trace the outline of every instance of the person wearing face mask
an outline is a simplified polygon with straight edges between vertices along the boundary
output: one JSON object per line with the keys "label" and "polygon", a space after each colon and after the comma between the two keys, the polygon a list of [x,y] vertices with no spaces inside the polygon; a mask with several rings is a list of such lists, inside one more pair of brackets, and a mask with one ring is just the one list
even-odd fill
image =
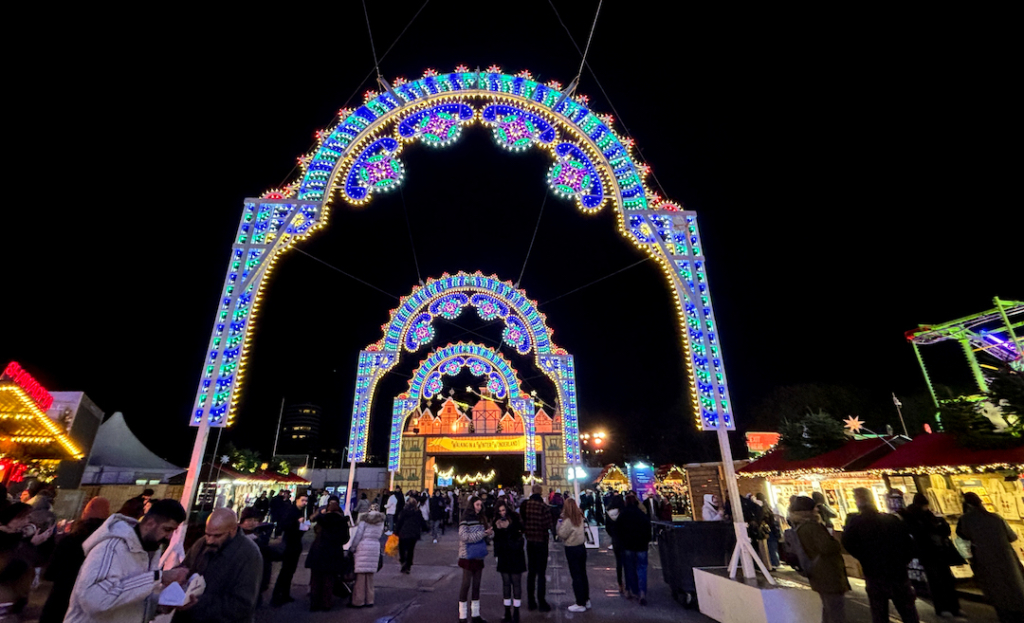
{"label": "person wearing face mask", "polygon": [[175,500],[165,499],[154,502],[149,513],[141,521],[115,513],[82,544],[86,556],[73,590],[65,623],[135,623],[149,620],[154,613],[159,590],[173,582],[184,582],[188,576],[188,569],[184,567],[160,571],[161,546],[165,544],[186,516],[183,507]]}
{"label": "person wearing face mask", "polygon": [[226,508],[217,508],[207,518],[204,538],[199,539],[190,549],[183,563],[190,570],[201,575],[206,583],[205,591],[197,600],[176,610],[171,623],[247,623],[253,620],[261,577],[262,561],[258,546],[241,531],[234,512]]}

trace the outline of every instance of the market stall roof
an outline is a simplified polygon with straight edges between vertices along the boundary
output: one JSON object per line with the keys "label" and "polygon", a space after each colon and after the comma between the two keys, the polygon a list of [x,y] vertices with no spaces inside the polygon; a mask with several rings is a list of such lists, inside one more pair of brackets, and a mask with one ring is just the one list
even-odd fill
{"label": "market stall roof", "polygon": [[278,474],[271,474],[276,477],[276,482],[287,484],[304,484],[308,485],[312,483],[310,480],[292,472],[285,476]]}
{"label": "market stall roof", "polygon": [[945,433],[922,434],[871,464],[867,471],[878,473],[923,473],[946,472],[971,472],[1002,469],[1024,470],[1024,445],[1015,448],[974,450],[961,447],[957,444],[955,436]]}
{"label": "market stall roof", "polygon": [[110,418],[101,424],[94,440],[88,462],[90,466],[129,468],[139,471],[166,472],[170,475],[180,473],[183,469],[161,458],[146,447],[132,432],[125,421],[122,412],[115,412]]}
{"label": "market stall roof", "polygon": [[63,427],[48,416],[46,412],[53,400],[52,396],[13,360],[0,373],[0,456],[10,455],[15,459],[82,459],[84,454],[67,435]]}
{"label": "market stall roof", "polygon": [[655,471],[655,475],[658,481],[663,481],[671,477],[674,479],[685,479],[685,470],[680,466],[673,464],[665,464],[658,467]]}
{"label": "market stall roof", "polygon": [[870,464],[892,451],[889,442],[896,446],[907,441],[899,436],[886,439],[878,438],[855,440],[849,440],[839,448],[808,459],[796,460],[788,460],[786,450],[779,446],[761,458],[750,463],[737,471],[739,475],[749,477],[794,477],[806,474],[848,472],[864,471]]}
{"label": "market stall roof", "polygon": [[614,476],[616,479],[628,481],[628,477],[623,470],[614,464],[608,464],[601,471],[596,478],[597,483],[603,480],[608,476],[613,475],[617,472],[619,476]]}

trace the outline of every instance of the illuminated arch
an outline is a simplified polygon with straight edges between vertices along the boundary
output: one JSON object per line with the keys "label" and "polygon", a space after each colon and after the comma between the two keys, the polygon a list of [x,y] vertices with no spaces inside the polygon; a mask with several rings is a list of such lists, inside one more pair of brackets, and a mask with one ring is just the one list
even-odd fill
{"label": "illuminated arch", "polygon": [[443,274],[440,279],[431,279],[401,300],[398,308],[392,310],[389,322],[382,326],[384,336],[367,350],[414,352],[433,339],[432,323],[438,316],[452,321],[459,317],[467,307],[473,307],[483,320],[505,320],[504,342],[524,355],[534,351],[539,354],[555,353],[564,354],[553,342],[551,329],[547,326],[545,315],[538,311],[536,302],[528,298],[523,290],[518,289],[510,282],[476,273],[472,274],[461,272],[454,275]]}
{"label": "illuminated arch", "polygon": [[[360,353],[350,429],[348,452],[353,461],[364,461],[369,435],[369,420],[377,383],[399,360],[403,352],[414,352],[433,339],[434,331],[432,324],[437,317],[453,320],[459,317],[467,307],[474,307],[484,320],[501,319],[506,323],[502,339],[521,354],[534,353],[536,365],[552,380],[558,395],[563,421],[563,448],[568,463],[577,464],[580,457],[577,398],[572,356],[554,344],[551,330],[546,324],[544,315],[537,310],[537,303],[510,283],[478,273],[459,273],[429,280],[401,299],[398,307],[392,311],[389,322],[382,325],[383,337]],[[533,457],[527,454],[527,469],[533,469],[535,463]],[[518,388],[509,389],[512,399],[518,399]],[[419,389],[412,389],[413,400],[418,400]],[[533,430],[531,416],[529,436],[532,440]],[[392,435],[392,446],[401,441]]]}
{"label": "illuminated arch", "polygon": [[[230,425],[243,383],[253,324],[267,279],[279,255],[324,225],[333,196],[353,205],[365,204],[377,193],[396,188],[403,178],[405,167],[399,156],[406,145],[415,142],[440,147],[457,140],[464,126],[477,121],[490,127],[496,143],[514,151],[538,146],[553,158],[547,181],[555,194],[573,199],[581,211],[593,212],[610,203],[615,208],[618,227],[624,236],[660,264],[674,292],[681,327],[693,408],[699,428],[734,427],[728,388],[695,213],[648,190],[644,180],[650,169],[632,157],[632,141],[617,134],[611,117],[590,110],[586,97],[565,93],[555,81],[540,85],[526,71],[512,76],[493,66],[479,73],[460,66],[455,72],[440,74],[429,69],[420,80],[397,81],[383,93],[370,93],[360,108],[340,112],[338,124],[317,133],[317,145],[299,160],[300,175],[294,182],[245,201],[191,415],[191,424]],[[573,366],[570,355],[540,354],[542,368],[559,378],[559,392],[575,397]],[[383,351],[360,353],[360,370],[393,366],[398,353]],[[367,398],[379,377],[359,375],[355,409]],[[350,447],[365,447],[365,423],[350,442]],[[567,428],[576,414],[565,405],[563,414]],[[569,463],[578,463],[578,447],[565,455]]]}
{"label": "illuminated arch", "polygon": [[399,470],[402,434],[405,421],[421,401],[442,392],[443,376],[454,376],[464,369],[469,369],[474,375],[486,377],[488,390],[499,400],[508,399],[513,410],[523,418],[526,443],[524,466],[525,471],[533,471],[536,467],[536,455],[534,449],[535,429],[533,415],[533,399],[521,390],[517,374],[509,362],[498,352],[486,346],[462,342],[436,349],[422,361],[410,380],[408,391],[396,397],[393,405],[389,455],[389,470],[393,472]]}

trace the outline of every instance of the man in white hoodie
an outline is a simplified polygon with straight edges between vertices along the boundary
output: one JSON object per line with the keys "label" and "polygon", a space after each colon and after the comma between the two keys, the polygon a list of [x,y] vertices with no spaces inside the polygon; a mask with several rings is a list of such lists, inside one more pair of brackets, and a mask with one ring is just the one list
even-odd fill
{"label": "man in white hoodie", "polygon": [[160,571],[160,547],[185,519],[185,511],[176,500],[167,499],[154,501],[150,510],[141,521],[115,513],[82,544],[86,556],[73,590],[65,623],[137,623],[148,620],[155,612],[157,590],[174,582],[182,582],[188,577],[188,569],[182,568]]}

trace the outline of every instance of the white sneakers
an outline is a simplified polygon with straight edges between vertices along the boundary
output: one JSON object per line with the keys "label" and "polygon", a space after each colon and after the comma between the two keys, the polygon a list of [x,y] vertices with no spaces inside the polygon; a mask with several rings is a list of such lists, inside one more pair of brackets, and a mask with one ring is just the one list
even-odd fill
{"label": "white sneakers", "polygon": [[438,541],[435,537],[435,539],[433,539],[433,543],[435,544],[439,542]]}
{"label": "white sneakers", "polygon": [[592,606],[591,600],[588,599],[585,606],[586,609],[589,610],[593,607]]}
{"label": "white sneakers", "polygon": [[568,606],[568,612],[579,613],[586,612],[588,607],[575,604]]}

